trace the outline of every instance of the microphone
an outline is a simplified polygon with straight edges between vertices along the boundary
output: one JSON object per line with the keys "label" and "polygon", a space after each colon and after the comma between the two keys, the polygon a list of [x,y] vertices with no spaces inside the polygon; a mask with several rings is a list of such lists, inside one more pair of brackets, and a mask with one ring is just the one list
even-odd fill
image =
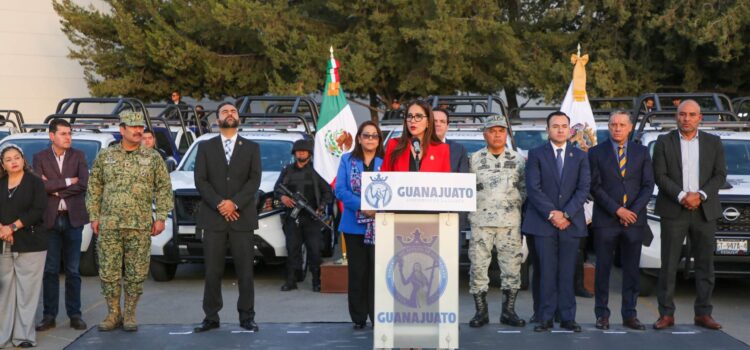
{"label": "microphone", "polygon": [[417,160],[416,164],[417,170],[418,171],[419,171],[420,165],[420,161],[421,145],[420,140],[417,138],[412,138],[412,146],[414,150]]}

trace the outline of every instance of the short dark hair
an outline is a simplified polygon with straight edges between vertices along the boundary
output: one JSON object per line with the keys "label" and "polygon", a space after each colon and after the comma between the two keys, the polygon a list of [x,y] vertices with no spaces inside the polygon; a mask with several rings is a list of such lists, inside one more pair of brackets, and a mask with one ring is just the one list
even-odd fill
{"label": "short dark hair", "polygon": [[176,89],[175,89],[171,92],[172,94],[177,93],[179,95],[181,95],[180,91]]}
{"label": "short dark hair", "polygon": [[144,129],[143,134],[149,133],[150,134],[154,135],[154,131],[150,129]]}
{"label": "short dark hair", "polygon": [[433,113],[436,112],[441,112],[445,114],[446,116],[446,121],[449,125],[450,121],[450,114],[448,110],[444,108],[438,107],[433,109]]}
{"label": "short dark hair", "polygon": [[58,118],[54,118],[49,124],[49,132],[52,133],[56,133],[58,129],[60,126],[64,127],[71,128],[71,124],[66,120]]}
{"label": "short dark hair", "polygon": [[553,117],[558,116],[565,116],[567,119],[569,124],[570,122],[570,118],[567,114],[563,112],[558,110],[549,114],[546,119],[546,123],[548,128],[549,126],[550,121]]}

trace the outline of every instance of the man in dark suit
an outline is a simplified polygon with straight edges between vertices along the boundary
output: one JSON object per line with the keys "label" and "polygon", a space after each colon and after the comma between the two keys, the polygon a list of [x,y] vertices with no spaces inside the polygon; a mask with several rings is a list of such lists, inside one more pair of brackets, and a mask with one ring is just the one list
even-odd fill
{"label": "man in dark suit", "polygon": [[596,328],[605,330],[609,329],[609,320],[610,312],[608,305],[610,271],[618,241],[621,254],[623,276],[621,312],[624,326],[637,330],[645,330],[645,326],[637,318],[636,306],[639,293],[639,265],[642,245],[647,228],[646,209],[654,188],[653,169],[647,147],[628,141],[628,137],[633,128],[629,113],[622,111],[616,111],[610,117],[608,125],[610,139],[593,147],[588,152],[591,174],[591,193],[594,199],[592,226],[594,234],[594,247],[596,255],[595,302]]}
{"label": "man in dark suit", "polygon": [[451,172],[465,173],[469,173],[469,163],[467,151],[463,145],[452,140],[446,139],[446,135],[449,128],[449,113],[446,109],[437,108],[433,110],[435,132],[440,140],[448,144],[450,151],[450,156]]}
{"label": "man in dark suit", "polygon": [[255,313],[254,307],[253,264],[254,254],[253,231],[258,228],[256,201],[261,178],[260,150],[257,144],[238,135],[239,116],[236,106],[228,101],[219,105],[218,112],[220,135],[202,143],[198,150],[194,175],[196,187],[201,195],[201,200],[196,228],[203,238],[205,266],[205,282],[203,302],[205,317],[201,325],[195,328],[194,332],[202,332],[219,327],[219,312],[223,305],[221,286],[225,263],[225,256],[228,244],[230,249],[238,278],[239,296],[237,306],[241,328],[257,332],[258,327],[254,320]]}
{"label": "man in dark suit", "polygon": [[575,265],[580,238],[587,235],[583,205],[589,193],[590,176],[588,159],[586,153],[567,142],[570,132],[570,119],[565,113],[558,111],[550,114],[547,118],[547,131],[551,142],[529,151],[526,170],[527,205],[521,231],[533,236],[540,269],[540,307],[539,324],[533,329],[538,332],[549,331],[553,326],[553,318],[556,310],[560,312],[561,327],[565,329],[580,332],[581,328],[575,321],[576,305],[573,282]]}
{"label": "man in dark suit", "polygon": [[655,180],[659,189],[655,211],[660,216],[661,236],[661,265],[658,284],[658,300],[660,317],[654,325],[654,329],[665,329],[673,326],[675,308],[674,297],[676,274],[682,254],[683,242],[687,236],[692,247],[691,255],[694,259],[696,291],[697,295],[694,306],[695,317],[693,321],[696,325],[711,329],[720,329],[721,325],[711,317],[712,307],[710,299],[714,286],[714,267],[713,260],[715,244],[716,219],[722,215],[718,191],[725,183],[727,175],[723,146],[719,137],[708,133],[697,131],[702,118],[699,104],[693,100],[681,101],[675,118],[679,129],[658,137],[653,154]]}
{"label": "man in dark suit", "polygon": [[36,327],[36,331],[44,331],[55,327],[59,303],[59,278],[60,262],[63,261],[65,266],[65,304],[71,327],[77,330],[84,330],[88,328],[81,316],[81,281],[79,269],[83,227],[90,221],[85,206],[85,198],[89,174],[85,155],[82,151],[72,148],[71,126],[66,120],[54,119],[49,123],[49,134],[52,146],[33,155],[33,165],[35,173],[43,179],[47,195],[47,204],[43,219],[44,227],[49,230],[48,239],[48,246],[43,279],[43,318]]}

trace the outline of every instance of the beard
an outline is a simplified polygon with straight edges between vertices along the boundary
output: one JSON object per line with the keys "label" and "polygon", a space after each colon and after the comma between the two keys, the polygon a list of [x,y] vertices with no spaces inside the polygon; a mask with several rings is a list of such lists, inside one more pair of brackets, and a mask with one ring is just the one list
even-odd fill
{"label": "beard", "polygon": [[237,128],[238,126],[238,120],[233,117],[227,117],[226,119],[222,120],[219,121],[219,128],[225,129],[226,128]]}
{"label": "beard", "polygon": [[300,163],[306,163],[309,159],[310,161],[311,156],[306,156],[308,157],[295,157],[295,160]]}

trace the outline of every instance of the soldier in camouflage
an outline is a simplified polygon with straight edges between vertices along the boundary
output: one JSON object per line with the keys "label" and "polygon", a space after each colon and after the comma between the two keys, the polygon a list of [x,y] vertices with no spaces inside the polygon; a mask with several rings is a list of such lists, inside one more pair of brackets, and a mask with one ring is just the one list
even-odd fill
{"label": "soldier in camouflage", "polygon": [[522,237],[520,233],[521,217],[521,209],[525,198],[524,159],[520,154],[506,147],[507,131],[506,119],[502,116],[496,115],[487,118],[484,124],[483,132],[487,147],[472,154],[470,161],[470,171],[476,174],[477,186],[477,210],[469,215],[472,233],[469,246],[470,270],[470,292],[474,298],[477,312],[470,322],[470,327],[480,327],[489,322],[488,307],[486,299],[489,284],[488,271],[492,258],[492,248],[496,247],[502,282],[501,288],[505,298],[502,308],[501,323],[522,328],[526,323],[515,314],[515,303],[520,285],[520,269],[522,262]]}
{"label": "soldier in camouflage", "polygon": [[[137,302],[143,291],[143,285],[149,269],[151,236],[159,235],[164,229],[168,212],[174,208],[170,178],[163,160],[155,150],[140,146],[145,126],[143,114],[135,112],[124,112],[120,117],[121,143],[101,151],[93,164],[90,176],[86,204],[91,220],[92,229],[98,236],[99,273],[102,289],[108,308],[108,315],[98,327],[100,331],[107,331],[122,327],[127,331],[137,331],[137,324],[135,316]],[[125,300],[123,315],[120,310],[121,279],[124,279]],[[156,208],[154,216],[152,205]]]}

